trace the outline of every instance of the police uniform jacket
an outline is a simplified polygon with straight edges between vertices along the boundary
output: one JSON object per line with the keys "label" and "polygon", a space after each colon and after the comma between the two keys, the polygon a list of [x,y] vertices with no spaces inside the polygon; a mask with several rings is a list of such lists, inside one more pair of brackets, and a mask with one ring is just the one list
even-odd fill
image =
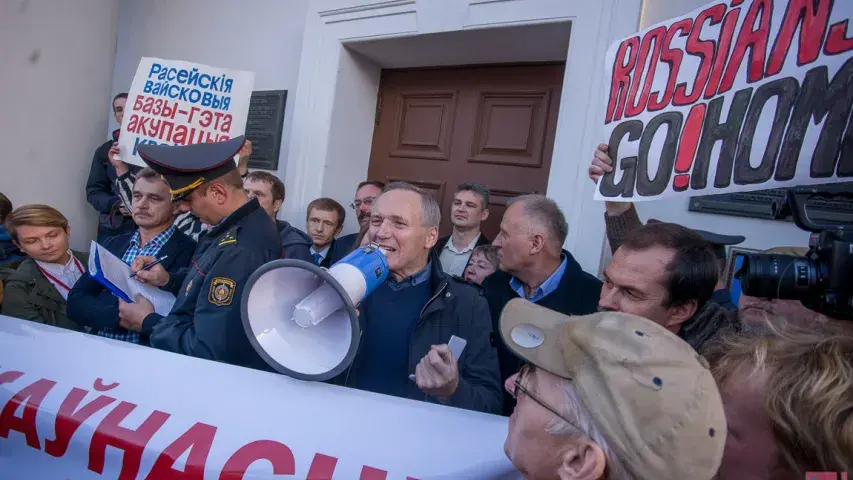
{"label": "police uniform jacket", "polygon": [[201,234],[192,262],[188,268],[170,276],[170,280],[163,288],[176,294],[177,300],[170,314],[164,317],[152,312],[143,320],[142,333],[149,335],[151,347],[246,367],[269,370],[266,364],[251,346],[242,325],[240,301],[247,281],[252,273],[265,263],[282,257],[282,249],[277,229],[256,199],[252,199],[206,232]]}

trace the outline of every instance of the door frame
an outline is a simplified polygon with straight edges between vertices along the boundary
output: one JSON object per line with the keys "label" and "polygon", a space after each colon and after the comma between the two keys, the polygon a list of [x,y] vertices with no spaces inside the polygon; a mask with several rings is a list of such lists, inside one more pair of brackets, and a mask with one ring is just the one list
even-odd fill
{"label": "door frame", "polygon": [[[399,37],[466,30],[487,29],[564,22],[572,23],[547,194],[563,208],[569,224],[569,233],[565,246],[588,272],[597,273],[601,264],[604,241],[603,203],[593,201],[594,187],[586,175],[591,153],[600,141],[603,122],[604,76],[603,60],[610,43],[637,31],[643,0],[454,0],[450,2],[430,0],[311,0],[307,14],[297,87],[294,97],[294,119],[285,175],[287,194],[283,216],[290,221],[304,221],[303,206],[318,197],[329,196],[346,205],[351,201],[355,184],[366,176],[370,155],[380,75],[383,65],[350,50],[347,46],[362,41],[393,41]],[[355,230],[354,220],[347,218],[346,231]]]}

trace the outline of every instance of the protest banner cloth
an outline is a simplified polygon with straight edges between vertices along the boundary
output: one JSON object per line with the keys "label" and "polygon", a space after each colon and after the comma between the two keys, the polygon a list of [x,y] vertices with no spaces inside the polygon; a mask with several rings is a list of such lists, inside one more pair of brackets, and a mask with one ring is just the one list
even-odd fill
{"label": "protest banner cloth", "polygon": [[244,134],[254,82],[254,72],[224,69],[190,62],[144,57],[140,62],[129,93],[119,139],[120,157],[123,162],[141,166],[145,165],[137,151],[138,145],[148,143],[153,144],[182,145],[223,141]]}
{"label": "protest banner cloth", "polygon": [[853,178],[853,125],[849,124],[853,97],[853,1],[807,0],[733,0],[713,2],[687,15],[657,24],[612,45],[606,56],[607,95],[603,141],[607,142],[615,170],[601,177],[595,196],[597,200],[638,201],[688,195],[703,195],[844,181]]}
{"label": "protest banner cloth", "polygon": [[520,478],[504,455],[503,444],[508,429],[506,418],[319,383],[302,382],[285,376],[194,358],[0,315],[0,470],[2,479],[192,479],[293,478],[374,480]]}

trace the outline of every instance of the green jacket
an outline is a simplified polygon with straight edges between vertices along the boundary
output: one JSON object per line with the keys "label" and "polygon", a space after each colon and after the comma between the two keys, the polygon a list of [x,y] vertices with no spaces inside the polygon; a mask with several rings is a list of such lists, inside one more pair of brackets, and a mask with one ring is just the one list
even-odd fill
{"label": "green jacket", "polygon": [[[68,319],[66,315],[66,301],[49,281],[41,272],[34,260],[28,258],[21,262],[17,269],[9,272],[4,282],[2,304],[0,308],[0,314],[82,332],[82,327]],[[88,265],[88,253],[73,252],[74,256],[85,266]]]}

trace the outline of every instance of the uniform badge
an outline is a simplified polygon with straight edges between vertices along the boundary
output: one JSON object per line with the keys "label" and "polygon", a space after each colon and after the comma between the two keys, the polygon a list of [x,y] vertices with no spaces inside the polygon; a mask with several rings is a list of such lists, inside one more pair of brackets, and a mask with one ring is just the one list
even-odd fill
{"label": "uniform badge", "polygon": [[235,244],[237,243],[237,240],[232,231],[227,231],[222,237],[218,244],[218,246],[222,246],[226,245]]}
{"label": "uniform badge", "polygon": [[219,306],[225,306],[230,305],[233,299],[236,283],[235,281],[229,278],[221,277],[217,277],[212,279],[209,295],[209,303]]}

